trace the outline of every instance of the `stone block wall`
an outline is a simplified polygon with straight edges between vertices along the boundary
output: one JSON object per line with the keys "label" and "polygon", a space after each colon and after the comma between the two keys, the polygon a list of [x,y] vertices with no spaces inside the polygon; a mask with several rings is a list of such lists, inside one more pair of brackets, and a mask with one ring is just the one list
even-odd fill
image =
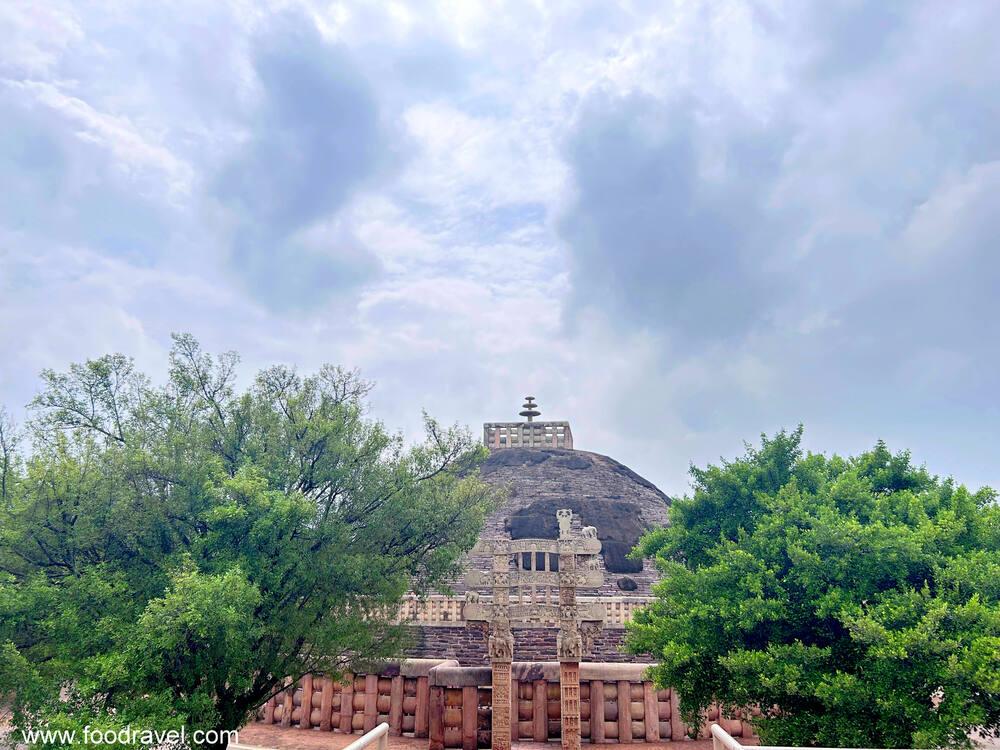
{"label": "stone block wall", "polygon": [[[479,630],[462,626],[411,626],[412,646],[405,652],[408,657],[429,659],[434,658],[455,660],[464,666],[489,665],[485,635]],[[552,658],[557,651],[556,628],[536,627],[514,627],[514,659],[521,661],[542,661]],[[625,633],[623,628],[606,628],[596,636],[589,658],[603,662],[648,663],[652,661],[651,656],[630,654],[621,651]]]}

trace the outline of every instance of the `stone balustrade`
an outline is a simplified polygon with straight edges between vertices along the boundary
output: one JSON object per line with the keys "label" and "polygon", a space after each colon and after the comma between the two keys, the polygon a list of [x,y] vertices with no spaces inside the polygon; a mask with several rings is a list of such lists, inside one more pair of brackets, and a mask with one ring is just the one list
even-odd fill
{"label": "stone balustrade", "polygon": [[[386,721],[391,735],[429,738],[429,750],[490,748],[491,674],[490,667],[463,667],[453,660],[413,659],[387,665],[376,674],[349,674],[339,681],[309,674],[258,709],[258,720],[269,724],[346,733],[363,733]],[[674,689],[658,689],[644,677],[645,665],[583,662],[580,666],[580,700],[582,739],[595,743],[636,743],[688,739],[689,727],[680,720],[678,695]],[[559,666],[557,662],[514,662],[512,666],[512,739],[543,741],[560,736]],[[708,712],[708,722],[718,722],[732,737],[753,737],[751,727],[738,716],[727,716],[716,707]],[[707,726],[698,738],[710,738]]]}
{"label": "stone balustrade", "polygon": [[[419,598],[411,593],[405,597],[400,609],[399,621],[428,626],[452,626],[464,623],[463,615],[464,597],[452,597],[441,595],[431,595]],[[578,600],[581,605],[596,603],[603,605],[605,610],[604,626],[608,628],[622,628],[631,618],[634,611],[651,601],[649,597],[579,596]]]}

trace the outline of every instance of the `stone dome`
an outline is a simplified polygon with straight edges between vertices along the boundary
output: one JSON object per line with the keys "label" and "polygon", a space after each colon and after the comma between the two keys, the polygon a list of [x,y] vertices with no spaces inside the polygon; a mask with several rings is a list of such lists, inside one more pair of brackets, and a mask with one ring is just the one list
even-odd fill
{"label": "stone dome", "polygon": [[581,525],[595,527],[602,544],[602,562],[606,572],[604,586],[586,593],[608,596],[646,597],[657,573],[651,563],[632,560],[626,556],[644,531],[667,523],[670,498],[650,482],[614,459],[592,452],[560,448],[510,447],[491,452],[480,471],[484,481],[507,489],[508,497],[504,505],[489,518],[482,533],[483,538],[557,538],[556,510],[567,507],[577,514]]}

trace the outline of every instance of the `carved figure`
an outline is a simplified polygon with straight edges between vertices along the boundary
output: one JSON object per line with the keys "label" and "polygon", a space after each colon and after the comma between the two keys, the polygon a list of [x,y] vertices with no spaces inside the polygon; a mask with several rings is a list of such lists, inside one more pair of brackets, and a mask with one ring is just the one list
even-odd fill
{"label": "carved figure", "polygon": [[588,538],[597,538],[597,531],[596,527],[592,526],[586,526],[582,528],[582,533],[583,537]]}
{"label": "carved figure", "polygon": [[572,511],[569,509],[559,509],[556,513],[558,525],[559,525],[559,536],[561,539],[570,538],[572,535]]}
{"label": "carved figure", "polygon": [[506,661],[511,661],[513,657],[513,637],[510,631],[500,631],[494,630],[490,635],[488,645],[491,660]]}
{"label": "carved figure", "polygon": [[600,632],[602,628],[602,624],[597,622],[586,622],[581,623],[579,631],[585,652],[590,652],[593,648],[595,638]]}
{"label": "carved figure", "polygon": [[578,661],[582,658],[583,650],[583,641],[579,632],[575,629],[567,629],[565,630],[560,630],[558,637],[558,657],[562,660]]}

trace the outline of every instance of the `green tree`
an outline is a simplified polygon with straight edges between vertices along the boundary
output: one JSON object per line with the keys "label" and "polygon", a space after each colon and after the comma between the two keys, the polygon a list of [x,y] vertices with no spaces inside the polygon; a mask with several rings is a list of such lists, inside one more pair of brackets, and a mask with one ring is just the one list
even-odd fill
{"label": "green tree", "polygon": [[670,526],[646,534],[635,553],[655,559],[664,577],[655,589],[656,599],[630,623],[629,644],[636,652],[651,652],[660,661],[650,670],[658,684],[678,688],[684,720],[696,726],[713,700],[735,708],[764,707],[755,724],[763,740],[772,744],[879,747],[965,746],[974,727],[995,735],[1000,727],[1000,515],[993,490],[970,491],[912,465],[908,452],[892,454],[883,443],[852,459],[802,453],[799,430],[779,433],[734,461],[692,470],[694,496],[673,503]]}
{"label": "green tree", "polygon": [[46,372],[28,429],[32,448],[19,457],[14,433],[5,421],[0,437],[0,694],[14,692],[17,727],[112,727],[232,729],[242,725],[258,705],[281,689],[283,680],[312,672],[334,673],[400,653],[406,630],[392,621],[404,592],[443,585],[456,571],[460,554],[471,546],[496,497],[477,475],[484,452],[463,429],[444,429],[426,418],[427,441],[412,448],[364,414],[369,385],[352,372],[328,366],[308,378],[284,366],[267,369],[242,393],[235,388],[236,355],[209,357],[189,335],[176,336],[166,383],[156,387],[125,357],[116,354],[73,366],[65,373]]}

